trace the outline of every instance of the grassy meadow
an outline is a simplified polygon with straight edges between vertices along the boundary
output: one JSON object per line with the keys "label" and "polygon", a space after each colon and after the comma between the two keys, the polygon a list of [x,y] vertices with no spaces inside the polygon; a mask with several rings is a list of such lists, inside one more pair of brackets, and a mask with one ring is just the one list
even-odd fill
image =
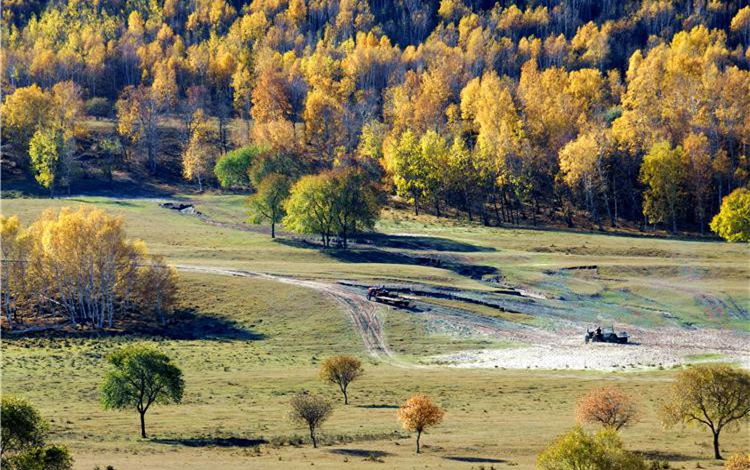
{"label": "grassy meadow", "polygon": [[[674,468],[721,468],[712,460],[710,433],[704,429],[661,429],[655,410],[676,370],[630,372],[483,370],[417,366],[417,358],[451,351],[502,346],[475,336],[449,335],[432,330],[415,312],[380,308],[388,344],[408,367],[398,366],[368,357],[346,311],[323,292],[267,280],[185,272],[180,275],[181,334],[171,337],[117,336],[62,338],[3,338],[2,392],[19,394],[33,401],[51,423],[52,439],[71,446],[78,470],[111,465],[118,469],[285,469],[311,467],[328,469],[415,468],[474,469],[506,468],[532,469],[537,453],[557,435],[573,425],[575,400],[595,385],[612,382],[637,397],[642,410],[638,423],[622,432],[628,448],[671,463]],[[750,331],[750,321],[736,313],[748,310],[748,245],[528,229],[488,228],[387,209],[376,230],[392,237],[365,249],[325,251],[283,235],[277,242],[261,231],[236,229],[244,220],[243,196],[205,196],[190,198],[214,223],[160,208],[155,200],[90,198],[2,200],[2,214],[17,215],[28,224],[44,209],[87,204],[123,215],[129,236],[144,240],[152,253],[164,254],[171,263],[233,268],[313,279],[417,283],[481,290],[491,288],[476,277],[477,272],[489,273],[505,285],[572,302],[571,317],[596,311],[600,318],[617,319],[646,326],[691,325]],[[154,407],[147,415],[148,440],[139,439],[137,413],[102,410],[98,395],[107,353],[130,341],[148,341],[168,353],[185,372],[186,392],[182,405]],[[317,391],[340,403],[339,395],[316,378],[321,359],[339,353],[356,354],[365,361],[366,375],[351,387],[349,407],[341,403],[323,429],[325,446],[312,450],[304,429],[292,425],[286,417],[290,396],[302,389]],[[424,435],[425,454],[414,455],[413,439],[401,431],[395,416],[396,407],[416,391],[428,394],[447,410],[444,423]],[[725,455],[750,449],[750,429],[721,435]],[[425,257],[445,261],[441,266],[428,266],[415,261]],[[597,272],[562,268],[597,265]],[[541,320],[524,316],[509,320],[534,323]],[[491,313],[481,306],[475,306],[477,316]]]}

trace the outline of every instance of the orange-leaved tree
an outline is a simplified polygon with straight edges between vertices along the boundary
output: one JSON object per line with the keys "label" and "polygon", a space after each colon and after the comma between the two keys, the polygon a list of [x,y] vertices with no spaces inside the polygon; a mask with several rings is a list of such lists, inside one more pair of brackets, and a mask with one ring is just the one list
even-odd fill
{"label": "orange-leaved tree", "polygon": [[408,431],[417,433],[416,442],[416,452],[420,454],[420,438],[422,433],[428,428],[438,424],[442,421],[444,415],[444,411],[436,405],[425,395],[415,395],[408,399],[400,408],[397,412],[398,419],[400,420],[404,429]]}
{"label": "orange-leaved tree", "polygon": [[631,396],[624,392],[610,385],[604,386],[592,389],[589,393],[578,400],[576,408],[576,419],[578,423],[597,423],[602,425],[603,427],[618,430],[634,421],[637,414],[637,407]]}

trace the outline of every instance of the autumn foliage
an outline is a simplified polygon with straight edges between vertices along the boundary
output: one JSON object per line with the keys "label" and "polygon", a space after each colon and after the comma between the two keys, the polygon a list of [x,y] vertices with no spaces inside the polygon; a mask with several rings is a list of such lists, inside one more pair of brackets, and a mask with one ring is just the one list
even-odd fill
{"label": "autumn foliage", "polygon": [[141,319],[154,318],[165,323],[165,315],[173,306],[176,299],[176,272],[160,257],[147,255],[145,245],[141,242],[126,239],[123,220],[106,212],[82,207],[77,210],[66,208],[59,211],[47,210],[28,228],[22,227],[17,217],[0,217],[0,231],[2,235],[2,307],[6,321],[10,323],[19,318],[38,321],[46,317],[61,317],[74,325],[87,324],[95,328],[110,327],[125,314],[136,313]]}
{"label": "autumn foliage", "polygon": [[724,470],[750,470],[750,454],[736,454],[731,457],[726,461],[724,466]]}
{"label": "autumn foliage", "polygon": [[705,426],[712,431],[714,458],[721,459],[719,440],[721,432],[725,429],[738,430],[750,420],[750,372],[727,365],[714,364],[694,366],[680,372],[672,385],[668,395],[661,408],[660,415],[662,421],[667,427],[678,424]]}
{"label": "autumn foliage", "polygon": [[[164,2],[9,2],[3,13],[2,87],[4,152],[19,172],[26,172],[51,191],[69,187],[80,175],[111,174],[112,167],[133,172],[146,169],[156,178],[184,177],[201,188],[215,183],[213,167],[218,160],[221,184],[252,186],[242,172],[226,180],[224,155],[234,148],[256,144],[303,170],[292,179],[353,166],[414,206],[413,210],[464,216],[488,225],[564,222],[570,225],[662,227],[674,232],[686,229],[704,231],[726,195],[748,184],[750,119],[750,7],[737,0],[704,3],[644,0],[596,3],[575,1],[543,2],[275,0]],[[98,116],[116,116],[116,121],[88,136],[83,132],[86,108]],[[103,140],[117,143],[104,152],[98,144]]]}
{"label": "autumn foliage", "polygon": [[421,434],[429,428],[439,424],[442,420],[444,415],[444,411],[436,405],[425,395],[415,395],[410,398],[401,406],[397,412],[397,416],[403,427],[406,431],[412,432],[416,432],[416,452],[420,454],[420,442]]}
{"label": "autumn foliage", "polygon": [[599,470],[644,470],[648,468],[645,459],[637,454],[626,450],[621,438],[614,429],[604,429],[593,435],[586,433],[579,425],[568,432],[560,436],[545,449],[539,456],[537,460],[537,467],[541,470],[565,470],[576,469]]}
{"label": "autumn foliage", "polygon": [[576,408],[576,420],[580,423],[594,423],[602,425],[603,427],[618,430],[632,423],[635,419],[637,415],[637,408],[631,396],[612,386],[603,386],[592,390],[578,401]]}
{"label": "autumn foliage", "polygon": [[345,404],[349,404],[347,390],[350,383],[361,377],[364,372],[361,361],[353,356],[342,355],[329,358],[324,361],[320,369],[320,378],[338,386],[344,397]]}

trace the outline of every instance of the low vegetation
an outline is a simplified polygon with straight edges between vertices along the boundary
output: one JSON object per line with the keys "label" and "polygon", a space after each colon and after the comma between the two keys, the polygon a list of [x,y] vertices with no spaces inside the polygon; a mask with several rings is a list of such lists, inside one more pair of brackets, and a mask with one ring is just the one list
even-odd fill
{"label": "low vegetation", "polygon": [[645,459],[635,453],[625,450],[623,442],[614,429],[604,429],[593,435],[586,433],[581,427],[577,426],[567,433],[559,437],[538,456],[537,465],[540,470],[644,470],[648,468]]}
{"label": "low vegetation", "polygon": [[724,466],[724,470],[750,470],[750,454],[736,454],[729,458],[726,462]]}

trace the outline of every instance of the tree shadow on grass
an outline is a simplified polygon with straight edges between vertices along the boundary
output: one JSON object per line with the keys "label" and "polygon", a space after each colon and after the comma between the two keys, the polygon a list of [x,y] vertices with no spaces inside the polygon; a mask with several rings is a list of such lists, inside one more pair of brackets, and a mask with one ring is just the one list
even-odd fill
{"label": "tree shadow on grass", "polygon": [[447,456],[443,459],[462,462],[475,463],[502,463],[507,462],[503,459],[487,458],[481,457],[461,456]]}
{"label": "tree shadow on grass", "polygon": [[420,251],[456,252],[461,253],[484,252],[491,252],[496,251],[495,248],[472,244],[440,237],[417,235],[393,235],[373,232],[359,234],[354,237],[354,245],[364,245],[382,248],[402,249]]}
{"label": "tree shadow on grass", "polygon": [[254,439],[233,437],[224,438],[208,437],[198,437],[196,438],[184,438],[164,439],[156,438],[151,440],[151,442],[168,445],[177,445],[189,447],[239,447],[243,448],[250,447],[254,447],[269,442],[262,438]]}
{"label": "tree shadow on grass", "polygon": [[706,456],[702,457],[697,455],[691,455],[680,453],[665,451],[652,450],[650,451],[641,452],[641,455],[650,460],[655,460],[677,462],[684,462],[688,461],[704,459],[709,459]]}
{"label": "tree shadow on grass", "polygon": [[182,339],[187,340],[194,339],[237,340],[254,341],[264,339],[265,335],[250,330],[233,320],[212,314],[201,313],[191,308],[175,310],[168,325],[162,328],[156,333],[170,339]]}
{"label": "tree shadow on grass", "polygon": [[154,337],[177,340],[232,340],[255,341],[264,339],[265,335],[255,332],[232,320],[218,315],[202,313],[192,308],[177,309],[169,316],[167,325],[163,325],[151,318],[145,320],[141,317],[131,313],[116,321],[113,328],[99,329],[84,325],[73,326],[70,322],[56,323],[50,319],[49,327],[42,327],[18,331],[3,329],[3,339],[7,340],[29,338],[93,338],[116,337]]}
{"label": "tree shadow on grass", "polygon": [[372,458],[381,458],[394,455],[388,452],[375,450],[361,449],[332,449],[328,452],[335,454],[355,457]]}
{"label": "tree shadow on grass", "polygon": [[398,409],[400,405],[382,404],[368,404],[366,405],[356,405],[357,408],[374,409]]}
{"label": "tree shadow on grass", "polygon": [[416,254],[372,248],[360,248],[355,245],[347,249],[332,248],[324,249],[321,245],[302,239],[287,239],[281,240],[277,239],[279,243],[299,248],[316,249],[321,253],[335,260],[347,263],[361,263],[394,264],[432,267],[449,270],[459,275],[476,279],[481,279],[486,276],[498,274],[498,270],[494,266],[478,265],[465,262],[457,257],[449,254]]}

